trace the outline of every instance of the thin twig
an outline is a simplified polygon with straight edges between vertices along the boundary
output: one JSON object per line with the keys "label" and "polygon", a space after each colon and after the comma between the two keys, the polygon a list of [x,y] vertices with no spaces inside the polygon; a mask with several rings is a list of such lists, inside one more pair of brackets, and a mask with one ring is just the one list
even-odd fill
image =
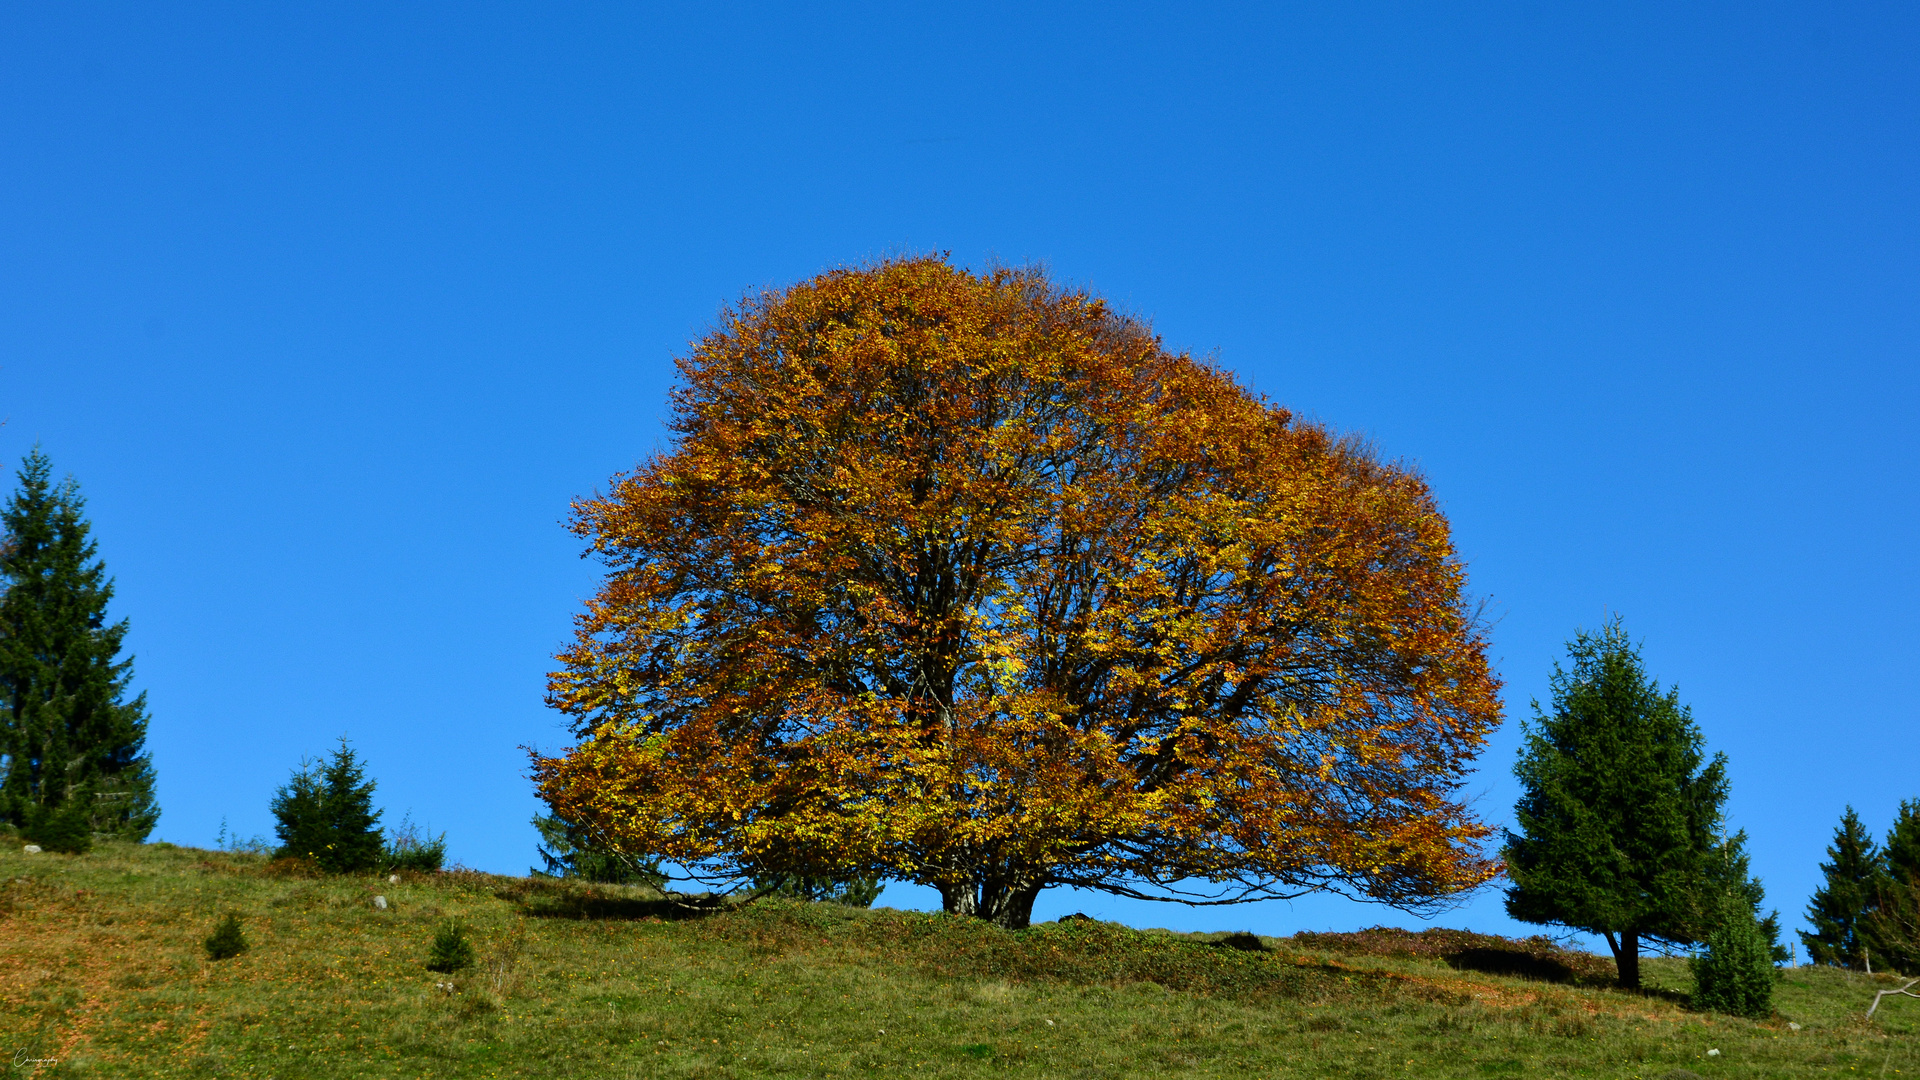
{"label": "thin twig", "polygon": [[1900,994],[1911,997],[1920,998],[1920,994],[1911,993],[1909,988],[1920,982],[1920,978],[1914,978],[1899,988],[1879,991],[1876,995],[1873,1002],[1865,1014],[1865,1018],[1870,1020],[1881,1001],[1885,996]]}

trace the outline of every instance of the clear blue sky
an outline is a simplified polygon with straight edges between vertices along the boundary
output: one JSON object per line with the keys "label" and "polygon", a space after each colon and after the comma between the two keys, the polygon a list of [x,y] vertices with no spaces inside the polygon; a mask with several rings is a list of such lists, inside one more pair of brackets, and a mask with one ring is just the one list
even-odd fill
{"label": "clear blue sky", "polygon": [[[523,873],[534,855],[523,744],[557,748],[565,732],[541,703],[543,675],[596,571],[559,524],[570,502],[660,447],[670,361],[730,297],[889,252],[947,250],[966,265],[1036,260],[1150,318],[1171,345],[1216,356],[1252,387],[1423,468],[1440,496],[1488,610],[1511,723],[1489,746],[1475,787],[1490,821],[1509,820],[1517,729],[1570,633],[1618,613],[1733,767],[1732,814],[1778,907],[1797,922],[1844,803],[1883,831],[1899,799],[1920,797],[1915,545],[1920,386],[1920,10],[1902,4],[1549,5],[1069,7],[1025,4],[962,7],[750,5],[7,5],[0,13],[0,453],[8,471],[35,441],[82,483],[149,699],[163,813],[156,838],[208,845],[224,816],[239,833],[269,833],[268,797],[299,758],[348,733],[378,778],[382,804],[446,830],[455,857],[483,869]],[[1038,917],[1078,908],[1149,924],[1288,930],[1399,921],[1395,912],[1325,901],[1199,912],[1048,895]],[[1511,933],[1496,892],[1445,921]]]}

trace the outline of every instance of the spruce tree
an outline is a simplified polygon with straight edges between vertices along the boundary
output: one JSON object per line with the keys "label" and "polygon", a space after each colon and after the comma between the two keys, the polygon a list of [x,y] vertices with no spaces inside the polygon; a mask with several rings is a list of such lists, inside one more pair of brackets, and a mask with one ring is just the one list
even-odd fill
{"label": "spruce tree", "polygon": [[1729,791],[1723,754],[1704,763],[1704,738],[1674,690],[1664,691],[1648,676],[1637,650],[1616,618],[1595,635],[1580,631],[1569,645],[1570,669],[1556,665],[1551,681],[1552,711],[1542,711],[1537,703],[1515,771],[1524,791],[1515,809],[1519,832],[1508,831],[1504,853],[1511,882],[1505,906],[1520,921],[1562,925],[1601,935],[1613,951],[1621,986],[1638,988],[1640,944],[1691,945],[1702,941],[1719,924],[1729,891],[1745,893],[1751,907],[1759,886],[1746,876],[1738,840],[1722,838],[1722,807]]}
{"label": "spruce tree", "polygon": [[622,855],[597,842],[587,831],[554,815],[536,815],[531,821],[543,842],[535,848],[545,868],[530,868],[530,876],[574,878],[597,883],[646,885],[658,889],[664,887],[666,880],[659,858],[640,859]]}
{"label": "spruce tree", "polygon": [[98,557],[76,481],[52,482],[50,460],[36,446],[18,470],[19,487],[0,514],[5,534],[0,548],[0,740],[0,815],[29,834],[43,833],[70,849],[96,834],[143,840],[158,818],[151,761],[144,748],[148,720],[144,694],[130,695],[132,657],[119,658],[129,623],[106,621],[114,586]]}
{"label": "spruce tree", "polygon": [[1883,857],[1852,806],[1847,807],[1827,852],[1828,861],[1820,865],[1825,881],[1810,900],[1806,918],[1814,932],[1798,932],[1811,962],[1858,969],[1864,966],[1866,924],[1884,877]]}
{"label": "spruce tree", "polygon": [[1881,852],[1882,876],[1875,886],[1874,911],[1868,916],[1863,937],[1877,967],[1910,974],[1920,972],[1920,800],[1902,801]]}
{"label": "spruce tree", "polygon": [[371,806],[375,784],[364,777],[364,770],[344,737],[326,763],[303,761],[285,786],[278,789],[270,807],[276,818],[276,833],[281,842],[275,856],[312,859],[326,873],[352,873],[380,867],[385,852],[383,835],[377,823],[382,813]]}
{"label": "spruce tree", "polygon": [[1772,1013],[1771,997],[1775,982],[1774,958],[1764,928],[1753,919],[1747,905],[1737,902],[1726,904],[1716,927],[1708,934],[1705,954],[1695,957],[1691,965],[1695,979],[1693,1003],[1696,1008],[1763,1020]]}

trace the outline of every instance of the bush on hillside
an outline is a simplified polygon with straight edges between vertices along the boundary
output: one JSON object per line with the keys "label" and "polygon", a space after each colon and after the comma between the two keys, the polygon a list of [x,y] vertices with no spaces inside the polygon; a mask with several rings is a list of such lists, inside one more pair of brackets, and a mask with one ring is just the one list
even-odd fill
{"label": "bush on hillside", "polygon": [[598,884],[643,885],[658,889],[663,887],[666,880],[658,859],[644,860],[623,855],[598,842],[583,829],[554,815],[537,815],[531,820],[542,841],[536,849],[545,867],[530,869],[530,876],[575,879]]}
{"label": "bush on hillside", "polygon": [[452,973],[472,966],[474,962],[474,950],[461,925],[454,921],[449,921],[440,928],[430,948],[427,966],[429,970],[444,973]]}
{"label": "bush on hillside", "polygon": [[1299,947],[1355,955],[1397,956],[1438,959],[1457,969],[1538,979],[1543,981],[1612,982],[1615,970],[1613,963],[1603,957],[1566,948],[1547,937],[1538,935],[1523,939],[1433,927],[1419,932],[1381,926],[1348,933],[1302,931],[1290,940]]}
{"label": "bush on hillside", "polygon": [[422,872],[438,872],[444,867],[446,846],[445,833],[431,834],[415,825],[408,815],[397,828],[387,845],[382,860],[389,869]]}
{"label": "bush on hillside", "polygon": [[92,832],[85,806],[76,800],[54,808],[38,805],[31,810],[22,834],[29,842],[39,845],[43,850],[71,854],[82,854],[90,850],[92,843]]}
{"label": "bush on hillside", "polygon": [[784,874],[756,876],[753,880],[753,890],[764,896],[776,896],[810,902],[834,903],[857,908],[870,908],[884,888],[879,878],[873,876],[835,877],[810,877]]}
{"label": "bush on hillside", "polygon": [[276,832],[281,842],[276,858],[309,858],[324,871],[337,874],[377,869],[385,852],[382,833],[377,824],[381,813],[371,807],[375,784],[367,779],[354,753],[344,739],[325,764],[304,760],[286,785],[278,790],[270,807],[277,820]]}
{"label": "bush on hillside", "polygon": [[1708,937],[1706,953],[1691,962],[1696,985],[1692,1001],[1695,1008],[1755,1019],[1764,1019],[1772,1014],[1771,997],[1776,979],[1770,945],[1763,931],[1747,911],[1734,907]]}
{"label": "bush on hillside", "polygon": [[239,955],[247,950],[249,946],[238,918],[235,914],[228,914],[204,941],[203,945],[209,960],[220,961]]}

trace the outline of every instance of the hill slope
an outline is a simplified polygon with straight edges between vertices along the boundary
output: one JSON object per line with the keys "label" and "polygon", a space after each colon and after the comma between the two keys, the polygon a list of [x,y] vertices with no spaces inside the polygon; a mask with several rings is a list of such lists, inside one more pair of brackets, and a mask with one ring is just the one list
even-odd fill
{"label": "hill slope", "polygon": [[[25,855],[15,842],[0,849],[0,1047],[21,1075],[170,1077],[794,1077],[819,1075],[1109,1077],[1346,1077],[1915,1075],[1920,1066],[1920,1000],[1891,998],[1871,1026],[1857,1020],[1879,981],[1802,967],[1782,979],[1776,1020],[1761,1024],[1686,1011],[1684,963],[1654,960],[1645,997],[1610,989],[1607,963],[1581,953],[1448,931],[1307,935],[1284,939],[1173,934],[1077,920],[1015,933],[933,915],[774,902],[692,919],[632,891],[466,873],[386,878],[294,878],[259,857],[156,846],[110,845],[86,856]],[[448,919],[460,920],[476,945],[478,966],[450,977],[425,970],[428,945]],[[238,958],[211,963],[199,944],[227,912],[239,914],[252,947]]]}

